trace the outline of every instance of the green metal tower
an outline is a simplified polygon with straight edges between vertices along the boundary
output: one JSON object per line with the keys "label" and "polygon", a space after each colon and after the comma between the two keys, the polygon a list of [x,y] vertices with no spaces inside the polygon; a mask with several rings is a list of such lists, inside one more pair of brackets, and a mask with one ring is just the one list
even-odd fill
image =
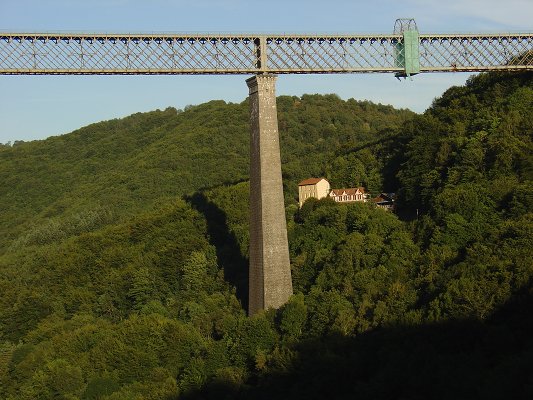
{"label": "green metal tower", "polygon": [[409,77],[420,72],[419,34],[414,18],[404,18],[402,19],[397,19],[395,23],[394,34],[398,35],[402,35],[402,40],[396,43],[395,48],[395,66],[404,69],[404,71],[396,73],[396,77]]}

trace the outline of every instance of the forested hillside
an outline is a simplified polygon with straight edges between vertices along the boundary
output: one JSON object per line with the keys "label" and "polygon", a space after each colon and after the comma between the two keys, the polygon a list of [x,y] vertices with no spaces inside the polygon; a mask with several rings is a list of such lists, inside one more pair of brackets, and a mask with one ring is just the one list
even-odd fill
{"label": "forested hillside", "polygon": [[[62,136],[0,149],[0,399],[205,399],[338,398],[393,399],[398,398],[530,399],[533,395],[533,164],[533,73],[481,74],[460,88],[451,88],[422,115],[370,103],[325,96],[279,97],[278,105],[294,296],[286,306],[251,317],[246,316],[248,237],[248,105],[215,101],[181,110],[169,109],[96,124]],[[365,186],[373,193],[390,190],[398,193],[398,215],[362,203],[339,205],[327,200],[307,201],[299,211],[295,201],[297,181],[312,176],[326,176],[334,186]]]}
{"label": "forested hillside", "polygon": [[[205,188],[246,180],[248,176],[249,152],[248,103],[228,104],[222,101],[212,101],[183,111],[170,108],[143,114],[136,114],[124,119],[97,123],[69,134],[29,143],[18,143],[15,147],[0,146],[0,254],[10,245],[28,241],[47,241],[46,235],[68,235],[117,221],[141,211],[151,209],[154,205]],[[280,130],[288,200],[297,194],[296,184],[302,177],[322,173],[333,152],[342,144],[362,142],[380,136],[388,129],[396,128],[413,115],[410,111],[395,111],[392,107],[351,100],[346,102],[333,95],[327,96],[306,95],[301,98],[281,97],[278,101]]]}

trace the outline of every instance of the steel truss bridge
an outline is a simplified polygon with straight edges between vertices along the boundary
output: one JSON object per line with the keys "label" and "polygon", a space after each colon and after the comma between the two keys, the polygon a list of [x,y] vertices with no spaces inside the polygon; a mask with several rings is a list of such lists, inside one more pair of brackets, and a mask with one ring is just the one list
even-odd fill
{"label": "steel truss bridge", "polygon": [[384,35],[223,35],[193,34],[188,35],[160,34],[106,34],[0,33],[0,74],[8,75],[55,74],[65,75],[144,74],[170,75],[177,74],[294,74],[392,72],[402,75],[408,75],[420,72],[470,72],[496,70],[533,70],[533,33],[513,34],[419,34],[410,37],[404,32]]}

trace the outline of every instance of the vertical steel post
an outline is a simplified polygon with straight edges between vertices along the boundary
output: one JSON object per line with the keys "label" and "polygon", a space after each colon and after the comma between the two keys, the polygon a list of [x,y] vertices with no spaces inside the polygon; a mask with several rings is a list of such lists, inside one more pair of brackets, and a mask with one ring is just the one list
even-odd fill
{"label": "vertical steel post", "polygon": [[254,39],[255,51],[255,55],[256,59],[255,66],[259,73],[264,74],[268,72],[267,48],[267,38],[264,36],[260,36]]}
{"label": "vertical steel post", "polygon": [[249,316],[269,307],[277,308],[287,302],[292,293],[292,286],[284,202],[281,169],[281,163],[275,91],[276,75],[265,74],[254,76],[246,81],[249,88],[251,135],[250,148],[250,253],[249,280]]}

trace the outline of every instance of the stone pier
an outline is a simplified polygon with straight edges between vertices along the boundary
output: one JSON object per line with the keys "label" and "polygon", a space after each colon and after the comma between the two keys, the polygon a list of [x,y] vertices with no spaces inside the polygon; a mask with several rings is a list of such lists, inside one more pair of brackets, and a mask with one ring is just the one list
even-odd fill
{"label": "stone pier", "polygon": [[275,89],[276,75],[265,74],[254,76],[246,81],[249,88],[251,135],[250,150],[250,243],[249,294],[249,316],[269,307],[277,308],[286,303],[292,294],[292,286],[283,191]]}

